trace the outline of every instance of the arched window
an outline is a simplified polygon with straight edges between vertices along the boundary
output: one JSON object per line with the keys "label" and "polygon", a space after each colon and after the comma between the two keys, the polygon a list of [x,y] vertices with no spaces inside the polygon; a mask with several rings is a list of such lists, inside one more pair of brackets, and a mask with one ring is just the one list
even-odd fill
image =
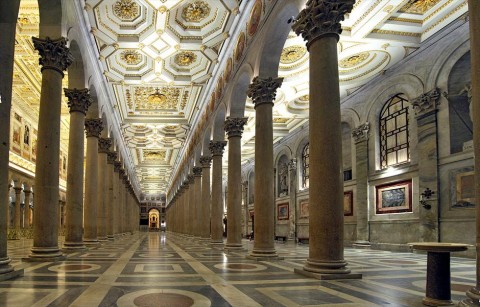
{"label": "arched window", "polygon": [[303,188],[308,188],[309,186],[309,143],[307,143],[304,148],[302,152],[302,178]]}
{"label": "arched window", "polygon": [[388,100],[385,104],[381,112],[379,126],[380,124],[380,137],[381,169],[396,165],[410,161],[409,150],[409,136],[408,127],[409,123],[408,110],[408,100],[401,94],[397,94]]}

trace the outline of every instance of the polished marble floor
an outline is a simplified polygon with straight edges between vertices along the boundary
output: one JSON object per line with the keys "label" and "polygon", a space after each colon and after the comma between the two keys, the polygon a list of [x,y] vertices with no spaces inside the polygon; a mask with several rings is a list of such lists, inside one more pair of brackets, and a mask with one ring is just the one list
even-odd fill
{"label": "polished marble floor", "polygon": [[[308,245],[298,245],[290,242],[277,244],[276,248],[283,260],[259,262],[245,259],[247,251],[225,253],[222,249],[194,239],[163,232],[141,232],[131,235],[125,235],[82,252],[69,254],[65,262],[21,263],[21,258],[28,255],[32,240],[9,241],[9,253],[14,265],[25,269],[24,276],[13,280],[0,282],[0,306],[164,306],[354,306],[421,306],[425,286],[426,254],[396,253],[374,250],[346,249],[345,256],[352,271],[363,274],[363,280],[319,281],[293,273],[294,268],[301,268],[308,255]],[[470,259],[452,257],[452,299],[458,301],[465,297],[464,292],[475,283],[475,262]],[[253,249],[253,243],[244,240],[246,250]]]}

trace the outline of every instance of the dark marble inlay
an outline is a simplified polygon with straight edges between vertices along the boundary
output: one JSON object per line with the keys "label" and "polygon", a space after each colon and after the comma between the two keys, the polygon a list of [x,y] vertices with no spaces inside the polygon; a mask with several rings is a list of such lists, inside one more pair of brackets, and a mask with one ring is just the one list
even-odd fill
{"label": "dark marble inlay", "polygon": [[58,267],[59,270],[72,271],[83,270],[88,269],[93,267],[90,265],[84,265],[68,264],[63,266]]}
{"label": "dark marble inlay", "polygon": [[394,264],[398,264],[396,265],[401,264],[418,264],[418,262],[414,261],[398,260],[380,260],[380,262]]}
{"label": "dark marble inlay", "polygon": [[173,306],[180,307],[188,307],[194,305],[194,300],[191,298],[183,295],[171,293],[151,293],[153,294],[148,294],[140,296],[134,299],[134,304],[139,307],[169,307]]}
{"label": "dark marble inlay", "polygon": [[227,268],[230,269],[241,269],[250,270],[258,268],[254,265],[246,264],[227,264]]}

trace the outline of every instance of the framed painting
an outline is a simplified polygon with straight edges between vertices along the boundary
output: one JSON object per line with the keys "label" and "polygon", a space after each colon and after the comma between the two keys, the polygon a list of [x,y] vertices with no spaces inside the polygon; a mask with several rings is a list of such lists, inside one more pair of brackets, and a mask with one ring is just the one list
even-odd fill
{"label": "framed painting", "polygon": [[287,203],[282,203],[284,204],[279,204],[277,208],[277,219],[280,220],[288,220],[289,218],[289,204]]}
{"label": "framed painting", "polygon": [[412,212],[411,193],[411,188],[412,184],[411,179],[407,181],[398,182],[377,186],[376,187],[376,214],[384,214],[395,213]]}
{"label": "framed painting", "polygon": [[308,218],[309,216],[309,202],[308,200],[304,200],[300,202],[300,213],[299,217],[302,218]]}
{"label": "framed painting", "polygon": [[473,167],[467,167],[451,171],[450,175],[451,193],[451,208],[456,209],[475,208],[475,191],[474,172]]}
{"label": "framed painting", "polygon": [[353,191],[345,191],[344,193],[343,204],[344,212],[344,216],[353,216]]}

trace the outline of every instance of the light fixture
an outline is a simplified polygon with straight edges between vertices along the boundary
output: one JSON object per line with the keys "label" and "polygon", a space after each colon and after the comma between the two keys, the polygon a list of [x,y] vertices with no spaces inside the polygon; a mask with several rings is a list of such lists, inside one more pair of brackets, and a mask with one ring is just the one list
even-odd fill
{"label": "light fixture", "polygon": [[163,93],[160,93],[159,88],[156,88],[154,93],[150,94],[148,97],[148,102],[152,104],[162,104],[166,102],[167,98]]}

